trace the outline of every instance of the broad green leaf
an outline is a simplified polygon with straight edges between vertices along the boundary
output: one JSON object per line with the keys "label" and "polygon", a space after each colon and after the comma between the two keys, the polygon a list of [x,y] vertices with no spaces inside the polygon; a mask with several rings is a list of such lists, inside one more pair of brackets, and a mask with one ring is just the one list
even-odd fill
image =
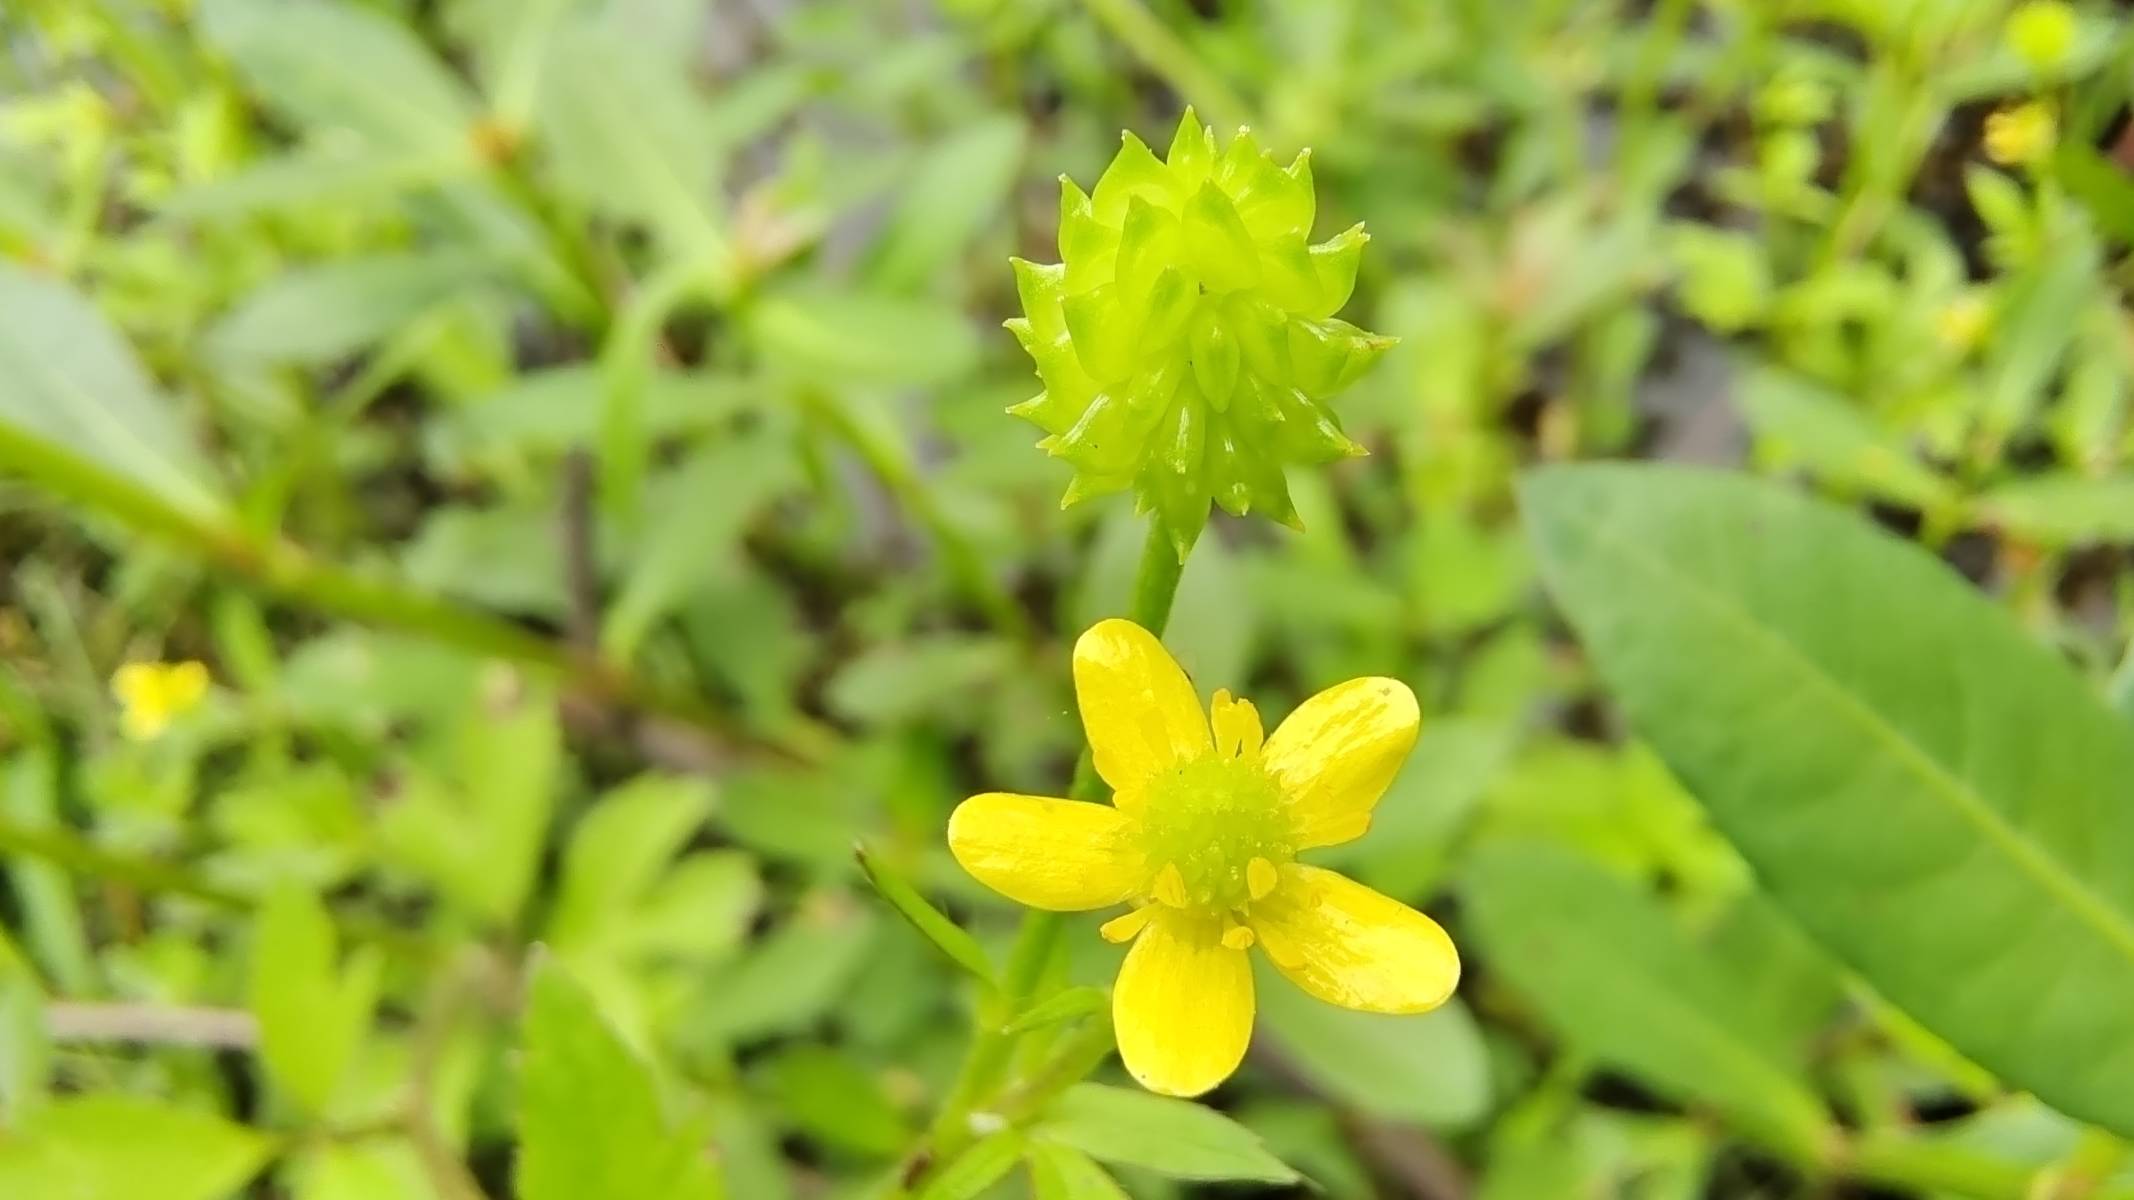
{"label": "broad green leaf", "polygon": [[994,967],[983,949],[972,936],[934,906],[901,874],[881,861],[862,845],[855,854],[865,876],[874,889],[930,943],[950,960],[980,981],[990,984],[994,982]]}
{"label": "broad green leaf", "polygon": [[704,450],[674,470],[655,477],[648,489],[646,532],[631,556],[631,565],[603,622],[601,644],[617,659],[630,659],[659,621],[671,615],[728,560],[728,553],[761,509],[796,482],[792,461],[761,438],[743,436]]}
{"label": "broad green leaf", "polygon": [[728,268],[729,246],[716,207],[718,165],[711,121],[675,59],[643,53],[616,30],[582,19],[559,30],[549,45],[537,111],[538,125],[558,186],[597,212],[647,224],[659,233],[670,256],[697,261],[718,273]]}
{"label": "broad green leaf", "polygon": [[1463,894],[1488,961],[1577,1048],[1627,1070],[1680,1101],[1707,1103],[1792,1150],[1812,1151],[1830,1124],[1814,1094],[1758,1038],[1760,1030],[1737,1015],[1750,1001],[1748,982],[1730,977],[1698,949],[1658,904],[1584,858],[1550,843],[1506,843],[1487,846],[1472,860]]}
{"label": "broad green leaf", "polygon": [[260,1057],[270,1077],[312,1115],[326,1112],[366,1035],[379,988],[383,959],[373,951],[356,953],[344,969],[339,960],[339,940],[329,914],[314,895],[294,886],[272,892],[260,912],[253,941],[248,1005],[260,1025]]}
{"label": "broad green leaf", "polygon": [[538,869],[551,814],[561,746],[553,705],[546,697],[521,697],[503,706],[468,711],[440,750],[441,761],[423,762],[409,772],[399,802],[387,812],[382,831],[388,844],[442,892],[490,923],[506,923],[517,917]]}
{"label": "broad green leaf", "polygon": [[995,116],[977,121],[927,150],[919,159],[909,183],[875,247],[867,272],[872,283],[891,291],[918,289],[940,266],[964,250],[966,244],[990,222],[1000,218],[1026,142],[1023,122],[1015,117]]}
{"label": "broad green leaf", "polygon": [[1068,1146],[1040,1141],[1032,1143],[1026,1148],[1033,1200],[1129,1200],[1123,1189],[1090,1157]]}
{"label": "broad green leaf", "polygon": [[2134,1134],[2134,883],[2134,822],[2120,785],[2134,774],[2134,741],[2075,673],[1924,551],[1881,533],[1848,513],[1768,485],[1695,470],[1595,466],[1547,471],[1527,481],[1524,508],[1553,589],[1631,720],[1707,807],[1777,901],[1808,931],[1889,999],[1975,1061],[2075,1117]]}
{"label": "broad green leaf", "polygon": [[[605,386],[600,370],[594,365],[574,364],[523,373],[501,390],[468,405],[438,414],[424,426],[425,454],[439,470],[457,474],[521,456],[555,457],[573,448],[590,445],[598,434]],[[658,440],[723,424],[754,401],[757,389],[744,379],[701,372],[662,371],[652,374],[642,393],[641,427],[645,438]]]}
{"label": "broad green leaf", "polygon": [[115,1093],[82,1095],[50,1104],[0,1139],[0,1196],[65,1200],[222,1200],[241,1189],[265,1164],[273,1143],[267,1137],[208,1112]]}
{"label": "broad green leaf", "polygon": [[723,1194],[705,1136],[668,1120],[652,1072],[609,1028],[587,993],[550,964],[537,970],[527,1002],[517,1116],[520,1141],[515,1172],[519,1200],[718,1200]]}
{"label": "broad green leaf", "polygon": [[1971,500],[1974,514],[1980,519],[2014,536],[2052,546],[2065,546],[2134,540],[2134,477],[2092,478],[2063,473],[2021,480],[1996,487]]}
{"label": "broad green leaf", "polygon": [[892,1158],[910,1142],[911,1130],[877,1078],[849,1055],[822,1045],[804,1044],[780,1054],[769,1066],[767,1082],[778,1114],[816,1142],[870,1158]]}
{"label": "broad green leaf", "polygon": [[1024,1149],[1024,1135],[1013,1129],[1006,1129],[988,1135],[971,1144],[918,1191],[916,1200],[975,1200],[1006,1176],[1020,1160]]}
{"label": "broad green leaf", "polygon": [[1774,368],[1747,371],[1740,384],[1739,403],[1760,439],[1763,456],[1781,463],[1802,465],[1817,476],[1840,486],[1864,488],[1875,495],[1928,510],[1950,502],[1953,491],[1948,481],[1903,450],[1852,403],[1806,379]]}
{"label": "broad green leaf", "polygon": [[968,716],[968,697],[988,690],[1014,663],[1014,648],[996,636],[944,633],[879,644],[849,659],[830,682],[825,696],[831,709],[839,715],[867,725],[885,725],[929,719],[950,720]]}
{"label": "broad green leaf", "polygon": [[0,454],[13,455],[8,443],[20,436],[105,468],[196,517],[219,517],[224,507],[205,463],[166,395],[161,394],[126,342],[86,299],[63,284],[0,262]]}
{"label": "broad green leaf", "polygon": [[353,132],[372,149],[472,155],[474,106],[465,89],[407,27],[369,6],[324,0],[204,0],[200,17],[209,41],[233,62],[240,76],[276,110],[313,133]]}
{"label": "broad green leaf", "polygon": [[376,202],[406,190],[443,181],[466,171],[471,164],[465,155],[335,149],[307,150],[260,162],[237,173],[184,188],[162,203],[157,212],[164,218],[207,221],[231,221],[265,212],[316,205],[348,205]]}
{"label": "broad green leaf", "polygon": [[1316,1000],[1270,972],[1261,970],[1257,994],[1260,1019],[1295,1066],[1328,1098],[1376,1117],[1444,1128],[1469,1126],[1487,1112],[1490,1101],[1489,1063],[1479,1027],[1465,1006],[1456,999],[1426,1015],[1391,1016],[1346,1010]]}
{"label": "broad green leaf", "polygon": [[1047,1107],[1033,1131],[1034,1138],[1069,1146],[1101,1161],[1144,1168],[1171,1178],[1198,1180],[1242,1180],[1292,1184],[1300,1176],[1268,1151],[1256,1135],[1222,1114],[1192,1102],[1119,1087],[1085,1083],[1069,1088]]}
{"label": "broad green leaf", "polygon": [[398,1139],[340,1143],[322,1140],[315,1148],[293,1157],[286,1168],[293,1200],[439,1200],[419,1153],[407,1141]]}
{"label": "broad green leaf", "polygon": [[610,939],[630,919],[633,906],[648,892],[677,853],[700,827],[713,802],[710,788],[704,781],[647,774],[610,791],[577,823],[566,846],[559,895],[549,919],[549,937],[561,949],[598,945]]}
{"label": "broad green leaf", "polygon": [[868,951],[873,926],[864,913],[838,912],[793,918],[754,944],[746,956],[705,981],[690,1022],[690,1032],[711,1041],[741,1043],[808,1028],[840,999]]}
{"label": "broad green leaf", "polygon": [[747,311],[747,328],[766,357],[788,370],[829,379],[901,384],[940,384],[965,374],[977,361],[978,345],[975,329],[959,310],[923,301],[818,286],[784,290],[761,299]]}
{"label": "broad green leaf", "polygon": [[408,253],[346,259],[295,271],[272,280],[243,298],[207,335],[208,349],[223,361],[245,365],[272,363],[325,364],[355,353],[400,330],[440,304],[464,298],[485,276],[482,260],[462,253]]}
{"label": "broad green leaf", "polygon": [[550,508],[521,504],[480,507],[440,503],[429,509],[415,537],[401,548],[401,567],[409,581],[422,589],[486,607],[553,618],[564,617],[568,605],[561,544],[556,532],[557,517]]}

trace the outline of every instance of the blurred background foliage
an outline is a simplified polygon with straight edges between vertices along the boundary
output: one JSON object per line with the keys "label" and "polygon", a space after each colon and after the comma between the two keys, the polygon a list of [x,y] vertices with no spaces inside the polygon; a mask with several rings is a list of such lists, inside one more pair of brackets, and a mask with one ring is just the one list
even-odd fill
{"label": "blurred background foliage", "polygon": [[[1775,912],[1657,759],[1628,739],[1540,594],[1511,497],[1514,471],[1536,461],[1637,455],[1801,477],[1941,552],[2111,688],[2134,528],[2126,253],[2134,222],[2125,121],[2134,57],[2121,7],[1966,0],[427,0],[10,0],[0,22],[0,852],[0,1192],[11,1196],[465,1200],[478,1195],[815,1197],[892,1195],[965,1045],[972,990],[862,883],[856,841],[1002,948],[1011,916],[956,869],[941,840],[948,808],[975,790],[1062,791],[1081,743],[1065,670],[1072,636],[1125,604],[1142,528],[1122,503],[1057,506],[1067,475],[1003,409],[1036,388],[1001,319],[1016,310],[1007,255],[1052,261],[1058,174],[1089,184],[1127,128],[1160,145],[1185,102],[1282,154],[1313,148],[1322,236],[1367,219],[1374,238],[1349,318],[1404,340],[1339,406],[1368,457],[1291,478],[1303,532],[1217,518],[1187,567],[1168,641],[1201,685],[1251,694],[1270,715],[1347,676],[1397,674],[1424,698],[1425,734],[1369,836],[1322,859],[1443,918],[1467,951],[1461,999],[1423,1019],[1344,1014],[1268,985],[1254,1057],[1212,1101],[1265,1146],[1083,1096],[1030,1144],[937,1195],[1113,1196],[1094,1155],[1140,1200],[1202,1194],[1194,1176],[1285,1177],[1269,1151],[1337,1197],[2081,1195],[1979,1188],[2107,1174],[2117,1151],[1970,1067],[1849,979]],[[1804,1093],[1862,1126],[1924,1129],[1970,1168],[1884,1165],[1888,1192],[1845,1191],[1848,1167],[1770,1134]],[[205,662],[206,696],[128,734],[122,664]],[[1073,927],[1061,978],[1109,977],[1094,919]]]}

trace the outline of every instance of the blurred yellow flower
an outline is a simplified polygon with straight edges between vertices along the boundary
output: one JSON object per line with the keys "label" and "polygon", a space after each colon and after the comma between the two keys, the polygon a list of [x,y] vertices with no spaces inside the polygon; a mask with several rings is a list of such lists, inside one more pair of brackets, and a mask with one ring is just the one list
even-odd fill
{"label": "blurred yellow flower", "polygon": [[1984,132],[1984,146],[1990,158],[2004,165],[2022,165],[2040,162],[2052,152],[2057,140],[2056,119],[2050,107],[2041,102],[2031,101],[1994,112],[1987,117]]}
{"label": "blurred yellow flower", "polygon": [[175,718],[197,707],[204,697],[210,681],[208,669],[196,660],[174,663],[130,663],[120,667],[111,678],[112,691],[122,708],[121,727],[128,738],[147,740],[159,736]]}
{"label": "blurred yellow flower", "polygon": [[1989,328],[1992,313],[1984,298],[1975,294],[1965,294],[1946,303],[1934,315],[1935,336],[1946,348],[1960,352],[1967,352],[1977,347],[1983,340]]}
{"label": "blurred yellow flower", "polygon": [[962,802],[950,819],[949,844],[959,862],[977,879],[1015,901],[1041,909],[1072,912],[1130,902],[1132,909],[1101,928],[1109,941],[1133,941],[1113,991],[1113,1016],[1121,1057],[1136,1079],[1155,1092],[1188,1097],[1210,1090],[1234,1072],[1248,1044],[1256,1002],[1246,950],[1257,944],[1287,978],[1320,1000],[1375,1013],[1421,1013],[1449,998],[1460,973],[1457,949],[1433,919],[1335,872],[1294,861],[1298,852],[1353,840],[1367,830],[1373,808],[1416,741],[1418,704],[1405,684],[1386,678],[1353,679],[1311,697],[1266,738],[1254,706],[1218,690],[1205,720],[1191,682],[1152,634],[1127,620],[1105,620],[1078,639],[1073,663],[1078,702],[1098,773],[1115,792],[1111,805],[1005,793],[980,794]]}

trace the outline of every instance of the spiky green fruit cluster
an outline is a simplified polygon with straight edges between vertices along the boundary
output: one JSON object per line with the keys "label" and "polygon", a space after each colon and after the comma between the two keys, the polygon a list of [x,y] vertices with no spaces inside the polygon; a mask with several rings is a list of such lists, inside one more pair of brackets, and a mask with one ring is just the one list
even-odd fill
{"label": "spiky green fruit cluster", "polygon": [[1325,402],[1359,376],[1394,341],[1332,317],[1349,299],[1366,236],[1360,224],[1316,245],[1308,241],[1316,207],[1308,150],[1283,168],[1243,128],[1225,149],[1188,109],[1162,162],[1131,132],[1090,195],[1062,176],[1059,265],[1012,260],[1025,315],[1006,323],[1035,361],[1045,391],[1009,410],[1046,430],[1039,446],[1076,469],[1063,504],[1131,487],[1142,510],[1153,512],[1183,559],[1204,527],[1212,501],[1239,516],[1253,511],[1295,526],[1283,469],[1364,453],[1342,430]]}

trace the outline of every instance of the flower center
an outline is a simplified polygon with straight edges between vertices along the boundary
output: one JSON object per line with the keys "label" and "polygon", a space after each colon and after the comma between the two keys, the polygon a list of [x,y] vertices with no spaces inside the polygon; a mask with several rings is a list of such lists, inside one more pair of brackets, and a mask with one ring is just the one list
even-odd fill
{"label": "flower center", "polygon": [[1272,888],[1274,870],[1294,858],[1291,829],[1283,811],[1281,792],[1254,755],[1235,757],[1212,755],[1166,772],[1149,785],[1141,824],[1149,872],[1147,892],[1155,900],[1175,908],[1198,910],[1211,915],[1240,909]]}

